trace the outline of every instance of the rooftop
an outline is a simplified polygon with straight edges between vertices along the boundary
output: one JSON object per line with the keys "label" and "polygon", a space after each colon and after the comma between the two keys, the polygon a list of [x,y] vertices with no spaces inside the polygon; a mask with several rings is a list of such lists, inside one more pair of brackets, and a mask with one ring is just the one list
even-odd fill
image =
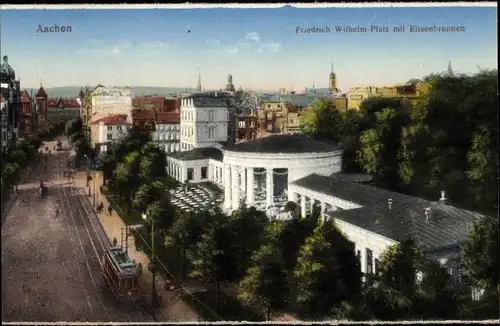
{"label": "rooftop", "polygon": [[180,123],[180,113],[172,112],[157,112],[156,115],[156,124],[176,124]]}
{"label": "rooftop", "polygon": [[118,247],[117,247],[107,249],[107,254],[111,259],[114,266],[121,275],[123,277],[138,277],[138,272],[137,265],[132,261],[124,251],[124,250]]}
{"label": "rooftop", "polygon": [[277,135],[272,135],[267,137],[236,144],[223,149],[230,151],[243,152],[267,153],[271,153],[275,154],[280,153],[306,153],[331,152],[340,150],[339,146],[321,142],[300,134],[279,134]]}
{"label": "rooftop", "polygon": [[[348,181],[343,177],[332,176],[328,177],[312,174],[292,183],[296,185],[359,204],[365,207],[350,210],[332,211],[327,212],[328,215],[367,230],[397,241],[402,241],[410,237],[423,249],[427,251],[463,243],[466,239],[475,221],[485,216],[480,214],[452,206],[438,201],[431,201],[381,189],[355,182]],[[428,219],[426,215],[426,209],[429,209]]]}
{"label": "rooftop", "polygon": [[94,125],[102,124],[105,125],[126,125],[131,123],[127,121],[127,115],[110,115],[96,120],[91,123]]}
{"label": "rooftop", "polygon": [[222,91],[206,91],[208,92],[203,92],[192,94],[186,97],[186,98],[190,99],[190,98],[194,99],[201,98],[233,98],[234,96],[229,93]]}
{"label": "rooftop", "polygon": [[186,151],[176,152],[168,155],[170,157],[179,160],[184,161],[188,161],[201,160],[211,158],[222,162],[223,155],[220,150],[216,148],[212,148],[208,147],[209,148],[196,148],[192,150]]}

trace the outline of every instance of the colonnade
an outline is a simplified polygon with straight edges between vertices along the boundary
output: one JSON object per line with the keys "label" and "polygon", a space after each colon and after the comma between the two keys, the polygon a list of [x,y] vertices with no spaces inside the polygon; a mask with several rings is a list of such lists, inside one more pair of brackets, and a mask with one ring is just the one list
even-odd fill
{"label": "colonnade", "polygon": [[[249,168],[231,165],[224,165],[224,178],[223,178],[225,193],[225,202],[224,204],[225,208],[234,210],[239,208],[241,200],[245,200],[246,204],[250,206],[255,204],[256,199],[255,196],[255,190],[254,186],[255,180],[255,168]],[[266,191],[265,202],[266,206],[271,206],[274,202],[274,168],[266,168],[264,170],[266,177],[266,183],[265,187]]]}

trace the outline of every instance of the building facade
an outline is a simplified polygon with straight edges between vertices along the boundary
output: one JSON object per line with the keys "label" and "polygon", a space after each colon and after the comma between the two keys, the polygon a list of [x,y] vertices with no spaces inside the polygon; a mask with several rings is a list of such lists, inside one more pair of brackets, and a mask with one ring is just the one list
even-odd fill
{"label": "building facade", "polygon": [[121,114],[130,115],[133,108],[132,103],[132,91],[130,87],[106,87],[102,85],[98,85],[91,93],[90,98],[91,105],[88,119],[91,121],[110,115],[119,115]]}
{"label": "building facade", "polygon": [[218,146],[219,142],[226,142],[228,138],[228,124],[229,116],[228,109],[233,103],[234,97],[225,92],[212,91],[214,92],[207,92],[194,94],[182,99],[181,104],[180,119],[181,139],[181,151],[191,150],[195,148],[201,148]]}
{"label": "building facade", "polygon": [[164,150],[168,154],[180,151],[180,138],[181,133],[180,122],[180,112],[156,112],[156,117],[155,130],[152,135],[153,139],[160,149]]}
{"label": "building facade", "polygon": [[14,70],[8,62],[8,56],[4,56],[3,61],[0,67],[0,89],[2,112],[2,130],[1,134],[2,140],[2,145],[3,149],[7,149],[15,145],[19,136],[19,130],[21,118],[20,113],[21,109],[21,105],[20,101],[21,97],[20,80],[16,80],[16,75]]}
{"label": "building facade", "polygon": [[422,98],[429,92],[430,84],[426,83],[417,83],[413,84],[407,84],[377,87],[375,86],[357,87],[349,89],[348,94],[348,104],[347,102],[348,109],[358,110],[364,100],[375,97],[398,98],[404,98],[409,100],[413,103],[415,103]]}
{"label": "building facade", "polygon": [[132,122],[127,115],[110,115],[94,121],[93,120],[91,127],[91,147],[96,149],[99,152],[106,152],[110,145],[124,138],[128,134],[132,127]]}

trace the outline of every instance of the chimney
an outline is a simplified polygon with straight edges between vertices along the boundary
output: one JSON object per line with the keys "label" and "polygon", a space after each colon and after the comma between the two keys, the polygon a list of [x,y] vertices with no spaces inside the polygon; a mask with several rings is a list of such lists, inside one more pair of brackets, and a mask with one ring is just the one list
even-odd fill
{"label": "chimney", "polygon": [[444,203],[446,203],[447,200],[445,191],[443,189],[441,192],[441,199],[440,197],[439,202]]}
{"label": "chimney", "polygon": [[429,221],[431,210],[429,207],[426,207],[424,211],[424,213],[426,218],[426,222],[430,222]]}
{"label": "chimney", "polygon": [[392,209],[392,205],[393,201],[392,198],[389,198],[388,201],[388,209],[391,210]]}

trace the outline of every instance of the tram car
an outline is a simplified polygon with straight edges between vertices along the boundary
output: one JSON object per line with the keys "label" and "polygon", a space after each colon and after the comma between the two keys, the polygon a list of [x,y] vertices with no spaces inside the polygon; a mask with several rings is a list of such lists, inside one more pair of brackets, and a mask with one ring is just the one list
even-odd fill
{"label": "tram car", "polygon": [[105,251],[103,259],[103,273],[105,278],[110,286],[121,295],[130,295],[138,292],[138,286],[139,270],[137,264],[131,260],[125,251],[120,247],[112,247]]}

